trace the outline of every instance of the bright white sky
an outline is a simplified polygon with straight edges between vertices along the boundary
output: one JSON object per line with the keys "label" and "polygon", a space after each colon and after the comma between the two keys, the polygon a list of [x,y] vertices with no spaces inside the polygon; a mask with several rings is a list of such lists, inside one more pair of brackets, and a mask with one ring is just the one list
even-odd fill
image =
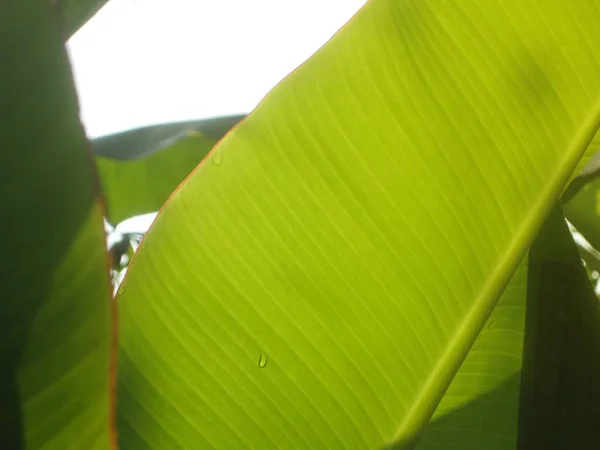
{"label": "bright white sky", "polygon": [[82,119],[90,138],[148,124],[249,112],[273,86],[320,47],[364,4],[366,0],[110,0],[106,6],[68,42],[68,46],[80,99]]}

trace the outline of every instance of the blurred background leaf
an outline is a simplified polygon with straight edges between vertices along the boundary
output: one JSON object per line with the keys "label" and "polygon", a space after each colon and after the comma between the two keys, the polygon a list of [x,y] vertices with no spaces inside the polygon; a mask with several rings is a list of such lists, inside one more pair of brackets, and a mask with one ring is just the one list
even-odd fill
{"label": "blurred background leaf", "polygon": [[572,199],[564,206],[566,216],[569,221],[595,249],[600,249],[600,179],[597,179],[584,185]]}
{"label": "blurred background leaf", "polygon": [[196,121],[182,122],[144,127],[94,139],[92,145],[100,175],[100,180],[105,199],[107,218],[112,225],[134,216],[158,211],[171,194],[204,158],[220,138],[241,120],[245,116],[237,115]]}
{"label": "blurred background leaf", "polygon": [[3,203],[0,229],[3,245],[0,261],[0,440],[2,449],[100,449],[115,448],[113,424],[114,374],[111,370],[111,295],[99,192],[88,143],[79,119],[77,99],[63,40],[48,2],[36,0],[5,0],[0,3],[0,194]]}

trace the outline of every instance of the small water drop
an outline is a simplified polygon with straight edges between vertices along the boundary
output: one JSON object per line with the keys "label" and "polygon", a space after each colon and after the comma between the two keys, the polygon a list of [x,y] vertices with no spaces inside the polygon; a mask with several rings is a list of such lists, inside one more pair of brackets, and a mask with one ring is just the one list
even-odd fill
{"label": "small water drop", "polygon": [[261,353],[258,360],[258,367],[261,368],[261,369],[266,367],[268,360],[268,355],[265,353]]}
{"label": "small water drop", "polygon": [[113,296],[115,296],[120,297],[124,295],[125,291],[124,287],[123,280],[125,274],[125,270],[122,271],[118,273],[117,273],[115,278],[114,279],[114,291]]}
{"label": "small water drop", "polygon": [[213,165],[218,166],[222,164],[223,158],[221,152],[214,152],[211,158]]}

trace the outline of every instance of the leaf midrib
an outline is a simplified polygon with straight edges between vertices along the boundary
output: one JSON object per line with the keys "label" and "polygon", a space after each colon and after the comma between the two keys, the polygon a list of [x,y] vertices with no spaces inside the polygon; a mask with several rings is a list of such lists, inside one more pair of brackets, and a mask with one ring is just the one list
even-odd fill
{"label": "leaf midrib", "polygon": [[420,391],[401,422],[393,439],[389,444],[393,449],[396,444],[403,446],[408,442],[399,440],[409,438],[413,441],[423,425],[430,419],[446,388],[458,370],[480,330],[484,324],[517,266],[544,220],[557,200],[575,168],[600,127],[600,97],[594,107],[573,139],[569,148],[555,173],[540,194],[538,200],[523,221],[493,272],[484,285],[469,311],[465,316]]}

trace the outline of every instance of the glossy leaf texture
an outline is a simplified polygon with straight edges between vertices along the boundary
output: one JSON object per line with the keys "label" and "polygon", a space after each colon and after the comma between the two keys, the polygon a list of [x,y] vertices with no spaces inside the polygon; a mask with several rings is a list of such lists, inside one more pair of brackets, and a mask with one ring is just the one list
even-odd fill
{"label": "glossy leaf texture", "polygon": [[0,6],[0,193],[2,200],[0,234],[3,238],[0,271],[0,438],[2,448],[39,449],[107,449],[115,445],[111,424],[111,408],[115,378],[109,378],[111,342],[110,291],[107,256],[96,179],[84,132],[79,120],[76,94],[62,37],[48,2],[36,0],[6,0]]}
{"label": "glossy leaf texture", "polygon": [[157,125],[126,131],[92,140],[92,145],[100,175],[101,184],[105,198],[108,218],[111,223],[115,224],[135,215],[158,211],[170,195],[201,161],[215,144],[226,133],[244,117],[237,115],[194,121]]}
{"label": "glossy leaf texture", "polygon": [[228,134],[170,199],[140,246],[119,293],[122,317],[119,383],[119,433],[123,447],[215,446],[221,448],[411,448],[440,401],[552,205],[565,186],[595,132],[599,120],[600,64],[593,50],[600,41],[600,8],[592,3],[439,2],[372,0],[315,55],[277,86],[243,122]]}
{"label": "glossy leaf texture", "polygon": [[567,448],[575,450],[584,450],[598,447],[600,443],[600,429],[597,424],[600,413],[600,317],[600,303],[591,286],[575,245],[560,210],[556,209],[540,232],[540,237],[531,248],[528,278],[528,293],[520,409],[519,438],[519,450],[543,448]]}

